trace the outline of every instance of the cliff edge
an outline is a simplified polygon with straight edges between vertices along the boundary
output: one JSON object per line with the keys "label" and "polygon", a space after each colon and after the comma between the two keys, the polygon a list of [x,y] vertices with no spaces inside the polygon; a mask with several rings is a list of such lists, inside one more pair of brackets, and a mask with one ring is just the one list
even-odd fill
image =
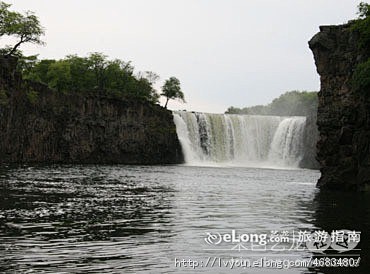
{"label": "cliff edge", "polygon": [[352,76],[357,66],[370,58],[369,50],[359,46],[359,33],[352,30],[352,23],[339,26],[320,26],[320,32],[309,41],[309,46],[313,53],[317,69],[321,82],[321,89],[318,94],[319,100],[317,121],[320,137],[317,146],[318,151],[317,158],[320,164],[321,176],[317,184],[319,188],[337,190],[368,190],[370,186],[370,99],[368,90],[354,90]]}
{"label": "cliff edge", "polygon": [[171,112],[159,106],[143,100],[137,100],[133,98],[120,98],[112,95],[91,93],[87,94],[69,94],[53,91],[43,85],[25,81],[15,72],[16,60],[12,58],[0,57],[0,163],[96,163],[103,164],[107,163],[132,164],[171,164],[183,162],[183,157],[175,126]]}

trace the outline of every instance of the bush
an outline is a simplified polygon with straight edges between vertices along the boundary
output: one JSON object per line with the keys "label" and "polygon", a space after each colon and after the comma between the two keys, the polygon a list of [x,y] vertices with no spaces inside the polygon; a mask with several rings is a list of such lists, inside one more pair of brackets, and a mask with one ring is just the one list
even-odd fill
{"label": "bush", "polygon": [[367,61],[358,65],[357,66],[353,74],[352,79],[352,85],[354,89],[356,92],[360,92],[366,94],[370,94],[370,57]]}

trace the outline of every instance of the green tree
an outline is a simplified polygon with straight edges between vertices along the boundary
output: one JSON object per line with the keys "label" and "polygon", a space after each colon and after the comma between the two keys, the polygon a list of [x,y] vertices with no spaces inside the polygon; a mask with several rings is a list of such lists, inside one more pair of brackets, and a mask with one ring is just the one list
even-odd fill
{"label": "green tree", "polygon": [[361,19],[365,18],[370,16],[370,4],[369,4],[362,2],[358,5],[358,11],[357,13]]}
{"label": "green tree", "polygon": [[171,77],[167,80],[166,80],[162,88],[162,92],[161,95],[165,97],[166,97],[166,102],[164,107],[167,108],[168,101],[171,99],[178,99],[183,102],[185,102],[184,95],[182,91],[181,92],[180,81],[175,77]]}
{"label": "green tree", "polygon": [[9,8],[11,5],[4,2],[0,1],[0,37],[1,37],[7,34],[7,27],[12,16],[15,16],[10,14]]}
{"label": "green tree", "polygon": [[105,77],[107,84],[107,90],[115,92],[127,93],[130,88],[131,82],[135,82],[136,84],[136,79],[134,79],[133,72],[133,68],[129,62],[125,62],[118,59],[106,62],[108,63],[104,71]]}
{"label": "green tree", "polygon": [[142,78],[143,78],[147,79],[150,84],[153,85],[160,79],[159,75],[154,72],[150,71],[145,71],[142,76]]}
{"label": "green tree", "polygon": [[141,72],[137,73],[136,77],[137,81],[136,86],[138,87],[136,96],[139,97],[143,98],[153,103],[158,103],[159,101],[160,96],[157,92],[155,88],[153,86],[160,77],[155,73],[151,71],[144,71],[146,72]]}
{"label": "green tree", "polygon": [[13,55],[17,50],[23,43],[30,43],[43,45],[45,43],[41,40],[41,36],[44,34],[44,30],[40,23],[38,17],[33,14],[32,12],[28,11],[24,14],[19,13],[15,12],[9,10],[10,5],[1,1],[0,4],[0,38],[3,36],[9,36],[14,37],[17,41],[14,46],[7,48],[7,55]]}
{"label": "green tree", "polygon": [[95,75],[95,79],[96,83],[95,89],[102,91],[106,89],[106,85],[105,72],[107,65],[108,65],[107,56],[101,53],[95,52],[93,54],[92,52],[88,58],[88,59],[90,63],[90,66]]}
{"label": "green tree", "polygon": [[[139,73],[134,75],[134,69],[130,62],[125,62],[118,59],[110,60],[104,55],[100,53],[93,53],[86,57],[82,57],[75,55],[69,55],[65,58],[61,60],[44,60],[30,59],[22,65],[20,70],[24,79],[26,79],[44,84],[55,90],[62,92],[98,92],[112,95],[122,97],[126,96],[148,101],[154,103],[158,103],[159,96],[153,86],[159,76],[152,72]],[[24,58],[19,60],[25,60]]]}
{"label": "green tree", "polygon": [[227,109],[226,113],[231,114],[239,114],[262,115],[267,115],[290,116],[309,116],[313,115],[317,112],[318,100],[316,92],[309,92],[305,91],[301,92],[297,91],[291,91],[285,93],[281,95],[277,98],[273,100],[270,104],[266,105],[259,105],[248,107],[242,109],[238,108],[230,107]]}
{"label": "green tree", "polygon": [[351,21],[352,25],[352,31],[358,32],[359,36],[359,48],[363,49],[368,50],[370,49],[370,4],[364,3],[363,2],[358,5],[358,12],[359,18],[356,20]]}
{"label": "green tree", "polygon": [[69,63],[71,79],[71,91],[78,92],[82,92],[89,91],[93,90],[96,83],[95,78],[95,74],[92,72],[90,67],[91,63],[88,59],[84,57],[80,57],[76,55],[68,55],[64,60]]}
{"label": "green tree", "polygon": [[47,74],[48,83],[49,87],[61,92],[66,92],[70,91],[71,84],[71,80],[70,65],[67,61],[63,60],[60,60],[50,65]]}
{"label": "green tree", "polygon": [[228,108],[225,112],[225,114],[241,114],[242,112],[243,111],[239,108],[232,106]]}
{"label": "green tree", "polygon": [[[56,62],[55,60],[51,60],[47,59],[39,61],[37,59],[32,62],[29,62],[22,66],[23,79],[31,80],[37,82],[39,82],[43,84],[48,85],[49,81],[47,74],[49,70],[51,65]],[[22,58],[17,62],[24,62],[24,58]]]}

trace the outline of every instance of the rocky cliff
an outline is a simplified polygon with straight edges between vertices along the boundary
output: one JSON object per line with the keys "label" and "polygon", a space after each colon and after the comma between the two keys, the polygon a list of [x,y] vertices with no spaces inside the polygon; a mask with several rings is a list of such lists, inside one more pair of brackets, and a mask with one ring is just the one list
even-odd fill
{"label": "rocky cliff", "polygon": [[316,122],[317,118],[315,112],[315,114],[307,116],[306,119],[306,124],[304,130],[304,134],[303,145],[304,149],[302,159],[299,164],[299,167],[303,168],[314,169],[319,169],[320,166],[316,158],[317,152],[316,146],[319,136],[318,128],[317,127]]}
{"label": "rocky cliff", "polygon": [[317,123],[320,134],[320,139],[317,145],[318,151],[317,157],[321,166],[321,176],[317,186],[324,189],[359,190],[369,189],[370,183],[370,103],[368,91],[356,91],[353,87],[352,76],[358,64],[365,62],[370,56],[369,51],[359,46],[359,33],[353,30],[350,23],[342,26],[322,26],[319,33],[314,36],[308,44],[313,52],[317,69],[321,80],[321,89],[318,95],[319,99]]}
{"label": "rocky cliff", "polygon": [[130,98],[123,99],[115,96],[92,94],[66,94],[55,92],[40,84],[30,83],[23,81],[18,74],[13,71],[17,61],[11,58],[0,58],[0,162],[16,163],[110,163],[133,164],[159,164],[182,163],[183,158],[171,112],[159,106],[148,102]]}

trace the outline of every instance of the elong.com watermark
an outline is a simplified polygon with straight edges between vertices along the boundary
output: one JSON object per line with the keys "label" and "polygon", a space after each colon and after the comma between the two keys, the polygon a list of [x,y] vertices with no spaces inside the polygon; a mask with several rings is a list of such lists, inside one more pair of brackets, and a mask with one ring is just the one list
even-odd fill
{"label": "elong.com watermark", "polygon": [[241,233],[243,234],[237,233],[234,229],[230,231],[232,232],[227,233],[211,232],[206,232],[205,242],[210,245],[217,245],[223,243],[236,243],[234,244],[243,243],[255,243],[261,245],[266,245],[268,241],[267,238],[268,234],[246,233]]}

